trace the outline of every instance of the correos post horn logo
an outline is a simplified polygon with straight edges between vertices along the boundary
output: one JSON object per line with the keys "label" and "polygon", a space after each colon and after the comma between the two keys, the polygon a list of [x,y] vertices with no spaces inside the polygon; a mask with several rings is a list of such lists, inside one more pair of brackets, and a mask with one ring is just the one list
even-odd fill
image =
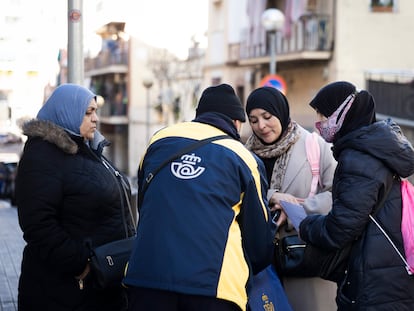
{"label": "correos post horn logo", "polygon": [[204,172],[205,168],[197,164],[201,162],[201,158],[192,153],[193,154],[185,154],[181,156],[180,161],[174,162],[171,163],[171,171],[176,178],[185,179],[191,179],[195,178],[199,176]]}

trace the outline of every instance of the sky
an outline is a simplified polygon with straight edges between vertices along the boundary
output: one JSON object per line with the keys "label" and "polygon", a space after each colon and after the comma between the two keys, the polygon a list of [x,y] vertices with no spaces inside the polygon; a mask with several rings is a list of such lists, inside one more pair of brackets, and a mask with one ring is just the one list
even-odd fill
{"label": "sky", "polygon": [[[150,45],[166,49],[173,53],[181,59],[185,59],[191,44],[191,36],[205,33],[208,25],[208,0],[73,0],[0,0],[0,37],[6,40],[0,40],[0,65],[9,70],[16,71],[16,76],[25,74],[29,70],[39,72],[39,81],[45,84],[49,82],[53,84],[58,68],[58,50],[67,48],[68,22],[68,3],[81,4],[84,40],[84,51],[94,48],[97,55],[101,46],[100,38],[94,33],[107,22],[126,22],[127,31],[133,36]],[[35,101],[40,103],[43,98],[43,90],[35,86],[30,90],[15,79],[14,84],[8,88],[24,89],[24,93],[16,90],[15,94],[23,94],[31,100],[36,97],[41,99]],[[17,105],[26,101],[16,97],[13,101]],[[98,12],[107,12],[106,17]],[[41,90],[32,96],[35,89]],[[109,10],[98,9],[109,6]]]}
{"label": "sky", "polygon": [[[84,42],[84,49],[89,50],[94,54],[100,50],[100,38],[94,33],[98,28],[111,21],[126,22],[126,32],[146,43],[153,46],[168,49],[177,56],[183,59],[187,58],[188,49],[192,44],[191,37],[196,36],[205,48],[207,40],[205,36],[208,25],[208,0],[85,0],[71,1],[72,4],[82,3],[82,7]],[[47,33],[50,48],[57,49],[67,47],[67,17],[69,0],[25,0],[23,7],[28,24],[24,31],[32,30],[38,33]],[[8,2],[14,0],[0,0],[0,7]],[[31,13],[42,9],[42,16]]]}
{"label": "sky", "polygon": [[[104,0],[105,9],[101,11],[110,12],[108,16],[100,17],[104,19],[91,17],[96,13],[96,3],[101,0],[83,0],[84,12],[84,31],[88,32],[85,36],[93,35],[96,26],[101,26],[103,20],[110,21],[126,21],[126,32],[153,46],[168,49],[177,56],[183,59],[187,57],[188,49],[191,45],[191,37],[195,35],[201,42],[202,46],[205,46],[206,42],[205,34],[207,30],[208,18],[208,0],[145,0],[134,1],[130,0]],[[88,41],[94,44],[95,40],[91,37]]]}

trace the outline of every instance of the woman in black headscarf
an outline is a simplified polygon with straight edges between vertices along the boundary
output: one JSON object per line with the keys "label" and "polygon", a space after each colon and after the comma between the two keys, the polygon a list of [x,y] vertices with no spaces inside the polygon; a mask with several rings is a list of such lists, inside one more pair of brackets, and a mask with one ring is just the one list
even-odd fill
{"label": "woman in black headscarf", "polygon": [[[246,142],[246,147],[260,157],[265,164],[269,186],[268,196],[270,205],[272,211],[280,210],[279,200],[302,204],[307,214],[326,214],[330,209],[332,204],[331,195],[331,187],[336,164],[330,149],[331,145],[326,143],[317,135],[313,135],[290,118],[290,112],[288,100],[280,91],[272,87],[262,87],[252,91],[247,100],[246,110],[251,128],[253,132]],[[335,307],[336,284],[317,278],[286,278],[276,262],[276,267],[280,274],[291,305],[295,311],[309,310],[332,311]],[[316,157],[319,163],[319,176],[316,176],[315,189],[311,191],[313,178],[311,164],[308,160],[307,153],[313,151],[318,148],[320,155]],[[289,222],[279,226],[278,238],[296,233],[291,223]],[[282,213],[277,224],[280,225],[285,218],[284,213]],[[307,141],[314,147],[309,151],[306,146]],[[301,299],[296,299],[300,295]]]}
{"label": "woman in black headscarf", "polygon": [[320,90],[310,104],[317,112],[318,120],[315,124],[324,140],[333,142],[333,153],[338,163],[334,178],[332,193],[333,199],[332,211],[327,216],[319,215],[308,216],[300,225],[300,234],[303,240],[325,249],[339,249],[349,243],[353,243],[347,272],[338,283],[339,288],[336,300],[339,310],[414,310],[414,278],[408,274],[401,259],[384,236],[368,216],[372,213],[400,250],[404,254],[401,232],[401,194],[399,176],[406,177],[414,173],[414,151],[410,143],[403,134],[399,126],[389,119],[377,122],[375,115],[375,101],[368,91],[357,91],[353,84],[341,81],[329,84]]}

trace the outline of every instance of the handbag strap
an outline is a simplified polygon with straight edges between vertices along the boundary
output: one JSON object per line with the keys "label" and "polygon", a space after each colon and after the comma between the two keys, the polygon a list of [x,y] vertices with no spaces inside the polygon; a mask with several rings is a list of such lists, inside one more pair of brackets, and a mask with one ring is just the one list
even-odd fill
{"label": "handbag strap", "polygon": [[[132,209],[128,194],[126,187],[127,187],[126,182],[121,174],[116,168],[111,165],[109,161],[104,158],[106,157],[102,157],[101,161],[102,161],[103,165],[111,172],[115,179],[118,184],[120,184],[123,191],[123,192],[119,194],[124,197],[126,204],[127,202],[130,217],[133,227],[134,232],[134,236],[136,233],[136,228],[137,224],[136,223],[135,218],[133,215]],[[121,202],[121,206],[122,220],[125,230],[126,239],[128,236],[128,226],[127,222],[125,218],[125,207],[124,202],[122,199]]]}
{"label": "handbag strap", "polygon": [[384,196],[380,204],[374,213],[374,215],[370,214],[369,217],[378,228],[383,234],[386,238],[395,251],[399,256],[403,262],[405,266],[406,270],[409,275],[412,275],[411,269],[407,261],[400,251],[398,249],[395,244],[387,233],[382,227],[379,223],[374,217],[378,212],[384,205],[389,193],[390,193],[392,186],[393,185],[391,185]]}
{"label": "handbag strap", "polygon": [[[198,148],[213,141],[222,139],[231,138],[230,136],[226,134],[227,135],[221,135],[215,136],[200,140],[194,143],[187,146],[171,156],[162,162],[156,169],[151,172],[149,172],[146,178],[139,196],[139,202],[141,203],[143,199],[143,196],[147,189],[150,183],[158,172],[166,165],[186,153],[190,151]],[[140,203],[139,206],[141,205]]]}

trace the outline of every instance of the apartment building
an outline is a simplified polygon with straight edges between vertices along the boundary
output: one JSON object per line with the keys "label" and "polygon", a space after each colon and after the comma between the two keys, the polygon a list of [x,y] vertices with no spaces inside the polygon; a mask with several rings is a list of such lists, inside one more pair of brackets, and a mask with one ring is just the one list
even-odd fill
{"label": "apartment building", "polygon": [[[209,0],[208,48],[206,55],[203,80],[205,85],[224,82],[232,84],[244,101],[251,90],[259,86],[262,79],[269,74],[271,58],[271,41],[261,22],[262,13],[269,8],[276,8],[284,13],[285,21],[283,29],[276,32],[276,73],[282,77],[286,83],[286,94],[290,102],[292,117],[307,128],[312,129],[314,114],[308,104],[319,88],[326,84],[336,80],[349,80],[361,88],[368,88],[367,78],[380,80],[387,76],[390,80],[390,72],[395,72],[391,79],[398,77],[398,72],[406,72],[414,69],[414,43],[410,38],[410,33],[414,23],[412,16],[414,9],[414,2],[410,0],[304,0],[300,1],[288,0]],[[243,130],[244,136],[249,133],[245,126]]]}
{"label": "apartment building", "polygon": [[96,13],[97,18],[96,33],[100,38],[101,46],[97,54],[85,59],[85,85],[103,98],[103,103],[99,110],[99,129],[102,133],[111,143],[105,152],[118,168],[130,176],[136,176],[139,163],[145,151],[150,138],[155,131],[167,125],[180,121],[189,120],[194,117],[195,103],[198,97],[202,80],[202,71],[204,56],[204,50],[198,46],[199,42],[194,38],[193,45],[188,47],[188,58],[181,60],[165,49],[154,47],[144,42],[136,33],[140,32],[122,15],[126,7],[119,7],[117,1],[99,0],[96,6]]}

